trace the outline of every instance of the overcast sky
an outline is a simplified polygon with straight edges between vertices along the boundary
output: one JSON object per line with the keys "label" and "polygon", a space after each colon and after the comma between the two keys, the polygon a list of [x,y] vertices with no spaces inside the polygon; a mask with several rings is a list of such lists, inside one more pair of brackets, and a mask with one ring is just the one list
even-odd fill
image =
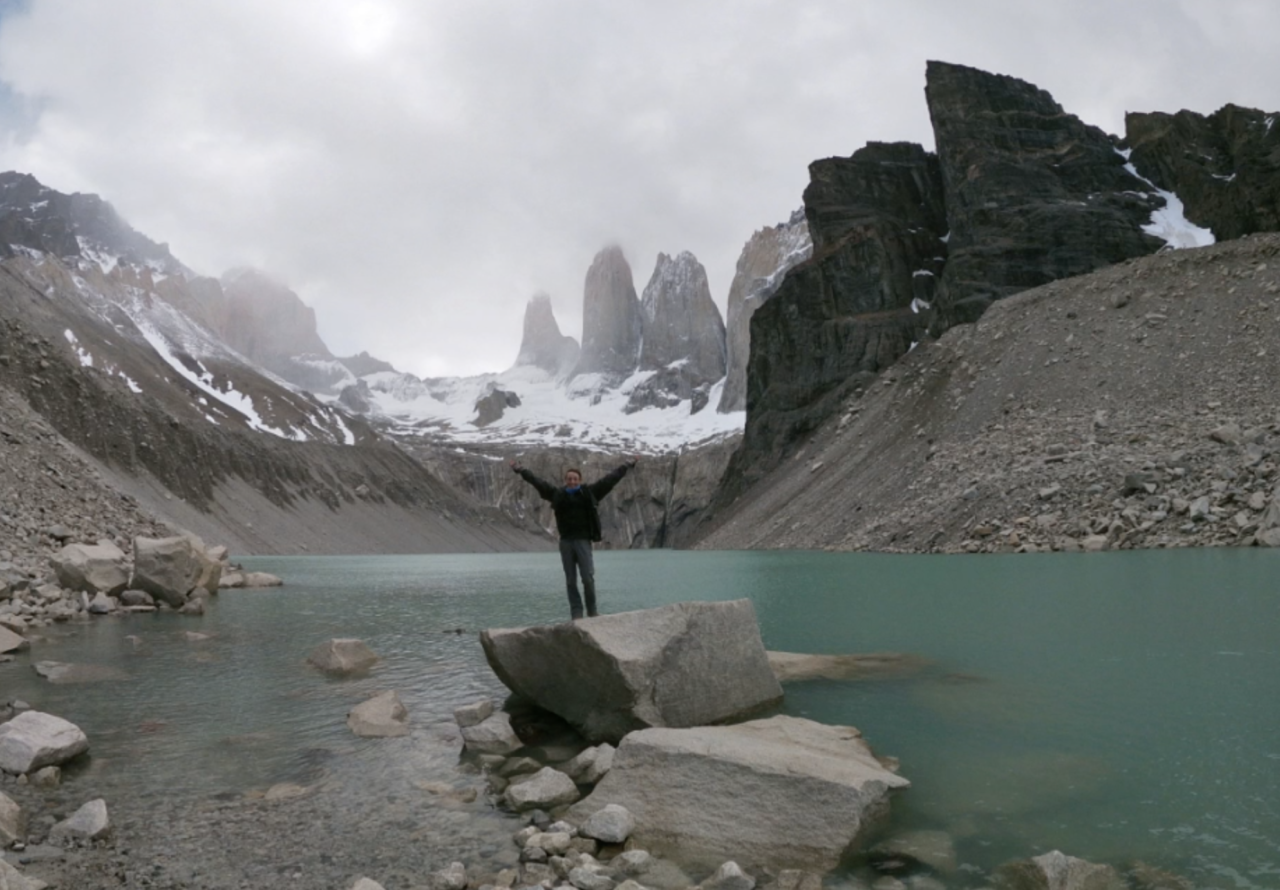
{"label": "overcast sky", "polygon": [[517,355],[524,304],[538,289],[549,292],[562,330],[580,339],[583,280],[593,255],[609,242],[622,245],[641,291],[660,252],[691,251],[703,262],[722,312],[738,254],[752,231],[784,220],[800,204],[810,160],[850,154],[869,140],[933,142],[923,94],[925,60],[935,58],[1029,79],[1089,123],[1120,133],[1125,110],[1212,111],[1226,103],[1280,110],[1280,3],[1264,0],[895,1],[817,0],[630,1],[563,0],[0,0],[0,168],[29,172],[56,190],[99,193],[131,223],[199,272],[216,275],[235,265],[257,265],[289,285],[317,312],[321,336],[339,355],[366,350],[418,375],[465,374],[504,369]]}

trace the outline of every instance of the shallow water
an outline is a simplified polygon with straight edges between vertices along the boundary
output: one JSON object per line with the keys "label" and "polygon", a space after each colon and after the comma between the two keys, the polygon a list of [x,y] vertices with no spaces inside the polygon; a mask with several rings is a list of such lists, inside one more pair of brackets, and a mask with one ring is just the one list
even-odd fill
{"label": "shallow water", "polygon": [[[859,727],[878,753],[898,756],[913,787],[895,799],[895,822],[904,827],[943,828],[955,836],[964,870],[956,883],[982,884],[982,874],[1004,861],[1052,850],[1119,865],[1138,859],[1187,875],[1203,887],[1280,887],[1280,553],[1265,551],[1178,551],[966,557],[770,552],[603,552],[597,556],[603,609],[611,613],[683,600],[752,598],[767,648],[801,652],[905,652],[930,662],[916,674],[874,680],[788,684],[785,712]],[[561,620],[567,611],[554,555],[257,558],[246,562],[285,577],[289,586],[268,592],[223,591],[203,618],[152,614],[52,630],[32,654],[0,668],[2,698],[19,697],[80,724],[91,737],[93,780],[118,795],[238,793],[282,782],[326,783],[360,807],[387,808],[388,787],[406,793],[407,813],[442,805],[418,789],[431,782],[480,787],[480,778],[459,772],[452,708],[479,697],[503,695],[474,638],[477,629]],[[414,733],[403,740],[360,740],[346,730],[345,712],[377,690],[397,689],[412,717]],[[334,636],[360,636],[383,658],[368,677],[330,681],[306,667],[304,658],[316,644]],[[500,848],[512,827],[482,800],[436,814],[457,833],[474,835],[477,848]],[[128,678],[76,685],[50,685],[30,669],[30,659],[96,664],[124,671]],[[212,635],[207,641],[187,640],[188,630]]]}

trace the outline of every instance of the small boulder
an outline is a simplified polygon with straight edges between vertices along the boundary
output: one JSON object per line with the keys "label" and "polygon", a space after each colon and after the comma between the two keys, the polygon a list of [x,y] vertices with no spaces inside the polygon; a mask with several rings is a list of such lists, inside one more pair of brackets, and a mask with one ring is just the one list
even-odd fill
{"label": "small boulder", "polygon": [[397,737],[406,735],[410,732],[407,723],[407,711],[395,691],[387,691],[371,698],[352,709],[348,715],[347,724],[356,735],[363,737]]}
{"label": "small boulder", "polygon": [[0,769],[11,773],[24,774],[48,765],[59,765],[87,751],[89,746],[88,738],[80,728],[61,718],[38,711],[25,711],[6,723],[0,724]]}
{"label": "small boulder", "polygon": [[726,861],[715,872],[700,885],[701,890],[754,890],[756,883],[754,878],[744,872],[742,868],[734,861]]}
{"label": "small boulder", "polygon": [[455,720],[459,727],[467,727],[474,726],[489,718],[494,713],[495,707],[494,702],[490,699],[483,699],[468,705],[464,705],[454,710]]}
{"label": "small boulder", "polygon": [[428,883],[431,890],[465,890],[468,882],[465,866],[460,862],[455,861],[445,868],[435,872],[430,877]]}
{"label": "small boulder", "polygon": [[913,860],[943,874],[953,874],[957,868],[957,857],[953,840],[947,832],[935,830],[918,830],[897,834],[878,844],[869,851],[871,856],[878,857]]}
{"label": "small boulder", "polygon": [[59,584],[65,588],[90,594],[118,594],[128,586],[128,577],[125,553],[113,544],[105,542],[97,545],[79,544],[69,544],[64,547],[50,560]]}
{"label": "small boulder", "polygon": [[25,818],[20,806],[0,790],[0,849],[6,848],[15,842],[25,841]]}
{"label": "small boulder", "polygon": [[508,754],[520,748],[523,744],[512,728],[509,715],[505,712],[499,711],[477,724],[460,728],[466,748],[474,752],[484,754]]}
{"label": "small boulder", "polygon": [[551,767],[545,767],[529,778],[507,788],[504,797],[508,805],[517,812],[538,808],[547,809],[575,802],[579,799],[580,794],[574,781],[563,773]]}
{"label": "small boulder", "polygon": [[242,575],[243,579],[242,588],[257,589],[282,586],[284,582],[278,576],[264,572],[247,572]]}
{"label": "small boulder", "polygon": [[90,839],[95,839],[105,836],[111,828],[106,802],[100,798],[83,805],[69,818],[54,825],[50,831],[51,837],[68,837]]}
{"label": "small boulder", "polygon": [[114,598],[103,592],[96,593],[88,606],[88,610],[91,614],[104,615],[109,614],[117,610],[118,607],[117,602]]}
{"label": "small boulder", "polygon": [[4,626],[0,626],[0,654],[29,650],[29,641],[23,636],[15,632]]}
{"label": "small boulder", "polygon": [[636,827],[635,817],[625,807],[610,803],[590,816],[579,830],[581,835],[608,844],[624,844]]}
{"label": "small boulder", "polygon": [[589,785],[597,783],[611,768],[616,749],[607,742],[597,746],[589,747],[581,752],[561,767],[564,772],[580,784]]}
{"label": "small boulder", "polygon": [[351,638],[336,638],[321,644],[313,650],[307,660],[312,665],[325,672],[336,674],[345,674],[361,672],[370,669],[379,659],[362,640]]}
{"label": "small boulder", "polygon": [[367,877],[359,877],[352,886],[350,890],[385,890],[384,886]]}

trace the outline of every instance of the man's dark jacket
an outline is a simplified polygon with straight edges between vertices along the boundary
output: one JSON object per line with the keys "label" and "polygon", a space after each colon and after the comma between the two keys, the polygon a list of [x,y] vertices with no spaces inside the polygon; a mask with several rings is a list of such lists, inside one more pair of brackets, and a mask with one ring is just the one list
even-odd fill
{"label": "man's dark jacket", "polygon": [[526,468],[519,469],[519,475],[536,489],[542,498],[552,503],[560,539],[600,541],[602,536],[597,503],[607,495],[626,474],[631,466],[624,464],[594,483],[582,485],[572,492],[543,480]]}

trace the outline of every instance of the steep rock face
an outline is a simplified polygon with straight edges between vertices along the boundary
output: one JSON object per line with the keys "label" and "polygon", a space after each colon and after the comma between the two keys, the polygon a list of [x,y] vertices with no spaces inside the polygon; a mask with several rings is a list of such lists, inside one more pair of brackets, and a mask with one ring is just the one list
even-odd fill
{"label": "steep rock face", "polygon": [[586,275],[583,310],[583,342],[573,375],[597,373],[617,381],[631,374],[637,368],[643,328],[640,304],[635,291],[631,269],[619,247],[611,245],[597,254]]}
{"label": "steep rock face", "polygon": [[[734,437],[669,455],[644,457],[600,505],[604,542],[600,546],[617,549],[673,548],[687,545],[739,441]],[[550,506],[503,461],[492,460],[493,446],[477,454],[421,443],[412,449],[415,457],[467,499],[500,510],[518,527],[551,538],[556,527]],[[589,482],[617,467],[623,458],[580,449],[562,449],[533,453],[512,449],[508,452],[544,479],[560,480],[566,467],[578,467]]]}
{"label": "steep rock face", "polygon": [[717,410],[722,413],[746,410],[746,369],[750,346],[750,321],[757,308],[775,294],[788,269],[811,256],[812,245],[804,209],[800,207],[787,222],[759,230],[751,236],[739,257],[728,297],[726,328],[726,381]]}
{"label": "steep rock face", "polygon": [[693,255],[685,250],[674,259],[660,252],[654,271],[642,297],[643,339],[639,370],[658,372],[633,390],[626,409],[629,413],[650,406],[671,407],[685,400],[692,400],[692,410],[694,414],[707,404],[710,385],[721,379],[725,372],[725,326],[711,295],[705,270]]}
{"label": "steep rock face", "polygon": [[813,257],[789,270],[775,295],[758,309],[751,320],[751,347],[747,376],[747,423],[743,444],[726,474],[728,496],[776,464],[791,441],[818,425],[830,409],[827,404],[897,360],[921,335],[928,315],[917,312],[920,279],[935,279],[944,262],[942,184],[936,158],[918,145],[872,143],[846,159],[827,159],[810,165],[811,181],[805,192],[805,210],[814,244]]}
{"label": "steep rock face", "polygon": [[691,252],[683,251],[674,259],[660,252],[653,274],[644,290],[641,302],[643,317],[643,343],[639,365],[641,370],[657,370],[682,361],[690,377],[713,382],[723,377],[725,372],[725,327],[718,308],[713,301],[704,267]]}
{"label": "steep rock face", "polygon": [[292,358],[305,355],[326,359],[334,358],[318,335],[314,310],[304,304],[293,291],[255,270],[241,269],[223,275],[222,283],[225,296],[225,316],[222,327],[217,333],[230,345],[251,360],[303,386],[308,383],[293,379],[299,375]]}
{"label": "steep rock face", "polygon": [[539,292],[530,299],[525,311],[522,340],[515,366],[536,366],[558,377],[566,374],[574,367],[579,355],[579,345],[573,337],[562,334],[554,316],[549,295]]}
{"label": "steep rock face", "polygon": [[926,93],[946,194],[949,255],[939,292],[939,329],[976,319],[991,301],[1057,279],[1080,274],[1161,248],[1163,241],[1141,231],[1162,199],[1144,193],[1143,183],[1128,172],[1111,136],[1067,113],[1048,93],[1019,79],[932,60],[927,65]]}
{"label": "steep rock face", "polygon": [[0,258],[14,256],[14,245],[64,258],[87,254],[101,264],[105,273],[121,261],[146,267],[155,273],[174,275],[185,270],[171,254],[167,246],[150,240],[128,226],[109,203],[92,194],[62,194],[43,185],[31,175],[14,172],[0,173]]}
{"label": "steep rock face", "polygon": [[1263,112],[1229,104],[1208,116],[1185,110],[1175,113],[1130,113],[1126,115],[1126,143],[1132,150],[1131,160],[1140,173],[1162,189],[1175,192],[1183,202],[1188,220],[1210,229],[1218,239],[1234,239],[1249,233],[1280,230],[1280,125],[1280,114]]}
{"label": "steep rock face", "polygon": [[338,359],[353,375],[360,377],[376,373],[396,373],[396,370],[392,364],[372,356],[366,351],[356,355]]}

